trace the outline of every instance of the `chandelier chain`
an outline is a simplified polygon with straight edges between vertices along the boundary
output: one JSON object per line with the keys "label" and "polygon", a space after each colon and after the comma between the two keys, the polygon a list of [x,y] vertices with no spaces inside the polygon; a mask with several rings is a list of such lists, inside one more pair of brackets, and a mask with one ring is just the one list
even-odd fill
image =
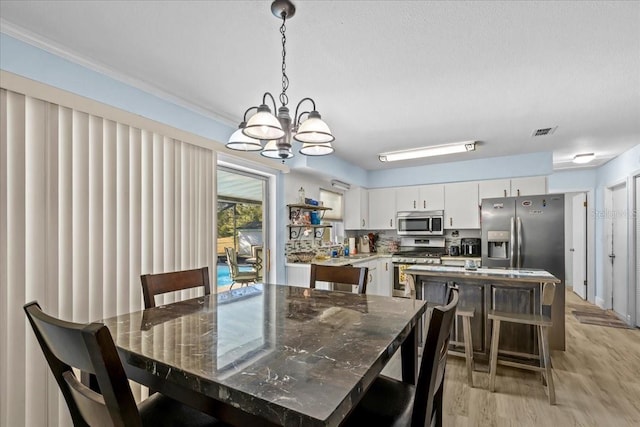
{"label": "chandelier chain", "polygon": [[282,74],[282,91],[279,97],[282,106],[286,106],[288,103],[288,97],[286,93],[289,86],[289,79],[286,73],[286,25],[285,27],[286,19],[286,15],[284,12],[282,15],[283,21],[281,26],[280,31],[282,35],[282,68],[281,66]]}

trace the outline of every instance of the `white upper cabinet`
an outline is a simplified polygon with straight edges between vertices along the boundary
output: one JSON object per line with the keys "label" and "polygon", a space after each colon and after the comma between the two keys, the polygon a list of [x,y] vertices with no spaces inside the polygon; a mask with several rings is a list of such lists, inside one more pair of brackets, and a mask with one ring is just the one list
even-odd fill
{"label": "white upper cabinet", "polygon": [[368,190],[360,187],[355,187],[345,192],[344,196],[345,216],[344,214],[345,223],[344,221],[345,229],[352,230],[369,229],[369,194]]}
{"label": "white upper cabinet", "polygon": [[532,177],[508,179],[481,181],[479,183],[479,199],[480,203],[484,198],[511,197],[543,194],[547,193],[546,176],[539,176],[537,177]]}
{"label": "white upper cabinet", "polygon": [[436,210],[440,210],[444,209],[444,185],[440,184],[406,187],[397,188],[396,199],[396,203],[397,211],[413,211]]}
{"label": "white upper cabinet", "polygon": [[380,230],[395,229],[396,205],[396,193],[397,189],[392,188],[369,189],[369,225],[366,229]]}
{"label": "white upper cabinet", "polygon": [[479,181],[479,201],[481,202],[483,199],[488,198],[509,197],[511,193],[511,180],[507,179],[503,179],[499,180],[495,180]]}
{"label": "white upper cabinet", "polygon": [[419,186],[419,205],[418,210],[441,210],[445,209],[445,200],[444,185],[440,184],[436,184],[432,185]]}
{"label": "white upper cabinet", "polygon": [[511,180],[511,196],[521,196],[547,194],[546,177],[542,176],[537,177],[517,178]]}
{"label": "white upper cabinet", "polygon": [[444,229],[476,229],[480,228],[478,196],[478,182],[462,182],[458,183],[445,184],[444,193],[445,200],[444,213]]}

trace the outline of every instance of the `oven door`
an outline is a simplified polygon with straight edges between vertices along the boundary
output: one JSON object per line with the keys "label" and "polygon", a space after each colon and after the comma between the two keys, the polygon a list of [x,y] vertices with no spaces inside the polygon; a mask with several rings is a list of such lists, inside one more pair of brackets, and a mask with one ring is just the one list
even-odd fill
{"label": "oven door", "polygon": [[407,276],[404,272],[405,269],[413,265],[411,264],[393,263],[393,273],[394,277],[393,282],[392,297],[404,297],[408,298],[411,297],[411,291],[409,288],[407,280],[408,274]]}

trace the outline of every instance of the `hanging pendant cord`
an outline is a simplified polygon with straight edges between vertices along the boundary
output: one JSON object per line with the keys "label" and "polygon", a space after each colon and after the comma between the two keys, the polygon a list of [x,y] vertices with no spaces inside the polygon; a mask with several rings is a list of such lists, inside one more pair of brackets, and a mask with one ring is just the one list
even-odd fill
{"label": "hanging pendant cord", "polygon": [[284,12],[282,15],[283,21],[280,30],[282,37],[282,91],[279,97],[282,106],[286,106],[288,103],[288,97],[286,93],[289,86],[289,81],[288,77],[286,73],[286,27],[285,25],[286,21],[286,15]]}

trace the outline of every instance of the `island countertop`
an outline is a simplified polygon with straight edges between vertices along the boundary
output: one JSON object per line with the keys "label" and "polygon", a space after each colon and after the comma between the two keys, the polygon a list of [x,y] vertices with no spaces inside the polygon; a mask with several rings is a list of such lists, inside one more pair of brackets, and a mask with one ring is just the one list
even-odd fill
{"label": "island countertop", "polygon": [[466,269],[462,267],[430,265],[413,265],[405,270],[405,273],[418,276],[432,276],[456,278],[468,279],[495,280],[502,280],[518,282],[539,283],[560,283],[561,281],[550,273],[544,270],[526,269],[500,269],[480,268],[473,270]]}

